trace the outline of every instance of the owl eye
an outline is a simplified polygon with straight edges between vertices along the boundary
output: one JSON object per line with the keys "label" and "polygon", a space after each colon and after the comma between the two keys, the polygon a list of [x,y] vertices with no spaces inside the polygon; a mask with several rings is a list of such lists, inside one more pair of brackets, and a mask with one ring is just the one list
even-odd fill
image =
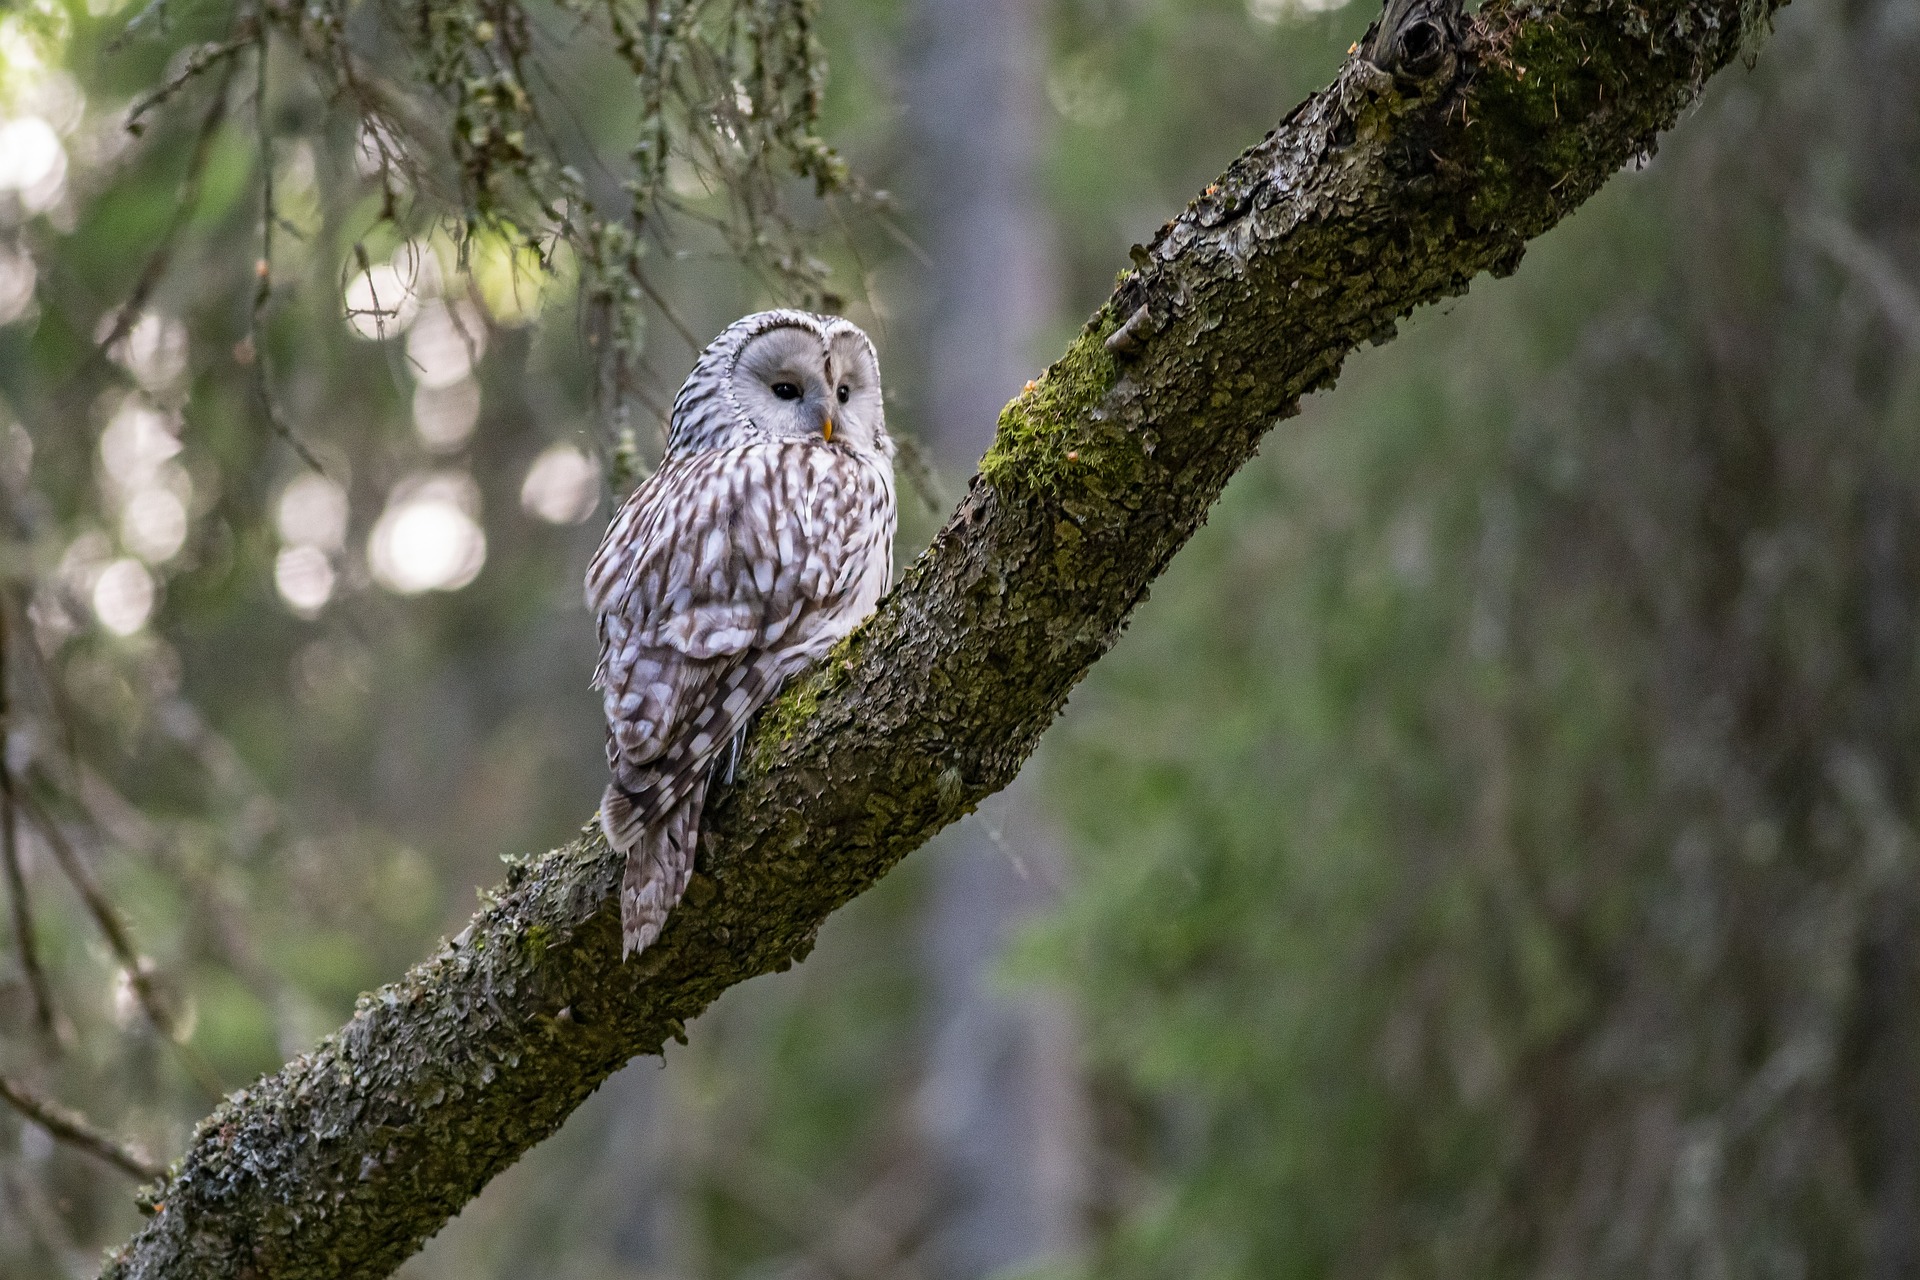
{"label": "owl eye", "polygon": [[786,381],[773,383],[771,388],[776,397],[782,400],[790,401],[800,399],[802,395],[801,389],[794,383]]}
{"label": "owl eye", "polygon": [[837,398],[840,404],[845,404],[849,401],[850,395],[850,389],[848,385],[842,384],[837,388]]}

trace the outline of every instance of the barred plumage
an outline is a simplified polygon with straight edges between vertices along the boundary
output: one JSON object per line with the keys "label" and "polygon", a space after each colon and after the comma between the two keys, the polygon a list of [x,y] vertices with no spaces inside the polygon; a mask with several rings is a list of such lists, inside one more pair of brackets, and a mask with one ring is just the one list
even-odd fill
{"label": "barred plumage", "polygon": [[618,510],[588,570],[587,602],[598,617],[602,652],[594,683],[603,693],[612,781],[602,797],[601,821],[610,843],[628,853],[622,896],[623,945],[629,955],[656,939],[692,873],[700,814],[714,763],[783,682],[821,656],[871,611],[890,580],[895,514],[891,441],[885,430],[877,357],[866,335],[848,321],[784,310],[754,314],[734,323],[707,348],[676,398],[665,459]]}

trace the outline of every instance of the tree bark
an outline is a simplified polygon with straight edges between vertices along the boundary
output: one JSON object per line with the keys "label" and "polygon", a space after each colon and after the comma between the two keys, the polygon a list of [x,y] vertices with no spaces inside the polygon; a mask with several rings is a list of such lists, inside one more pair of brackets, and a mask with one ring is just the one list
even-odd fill
{"label": "tree bark", "polygon": [[662,938],[637,961],[621,964],[616,896],[622,862],[589,827],[573,844],[512,866],[505,884],[459,936],[394,984],[362,998],[353,1020],[311,1052],[223,1102],[200,1126],[169,1180],[147,1192],[153,1220],[107,1265],[108,1276],[361,1277],[385,1275],[634,1054],[657,1052],[728,986],[804,958],[824,917],[1011,778],[1041,733],[1267,430],[1332,379],[1357,343],[1384,341],[1412,307],[1462,292],[1479,271],[1512,272],[1524,248],[1654,140],[1777,7],[1771,0],[1495,0],[1469,19],[1430,0],[1390,0],[1387,14],[1329,87],[1299,106],[1155,237],[1063,357],[1003,411],[997,438],[961,507],[868,623],[762,717],[736,781],[710,802],[697,877]]}

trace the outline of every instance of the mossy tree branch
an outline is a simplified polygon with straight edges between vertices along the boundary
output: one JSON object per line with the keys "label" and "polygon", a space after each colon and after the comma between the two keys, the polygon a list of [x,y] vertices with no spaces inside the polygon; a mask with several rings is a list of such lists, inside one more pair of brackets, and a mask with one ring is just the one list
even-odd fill
{"label": "mossy tree branch", "polygon": [[1495,0],[1470,19],[1434,0],[1397,0],[1330,87],[1303,103],[1156,237],[1066,354],[1002,414],[998,439],[961,507],[870,622],[763,717],[737,780],[710,803],[697,877],[660,941],[635,963],[621,964],[616,896],[622,863],[595,834],[521,865],[460,936],[394,984],[366,997],[345,1028],[213,1112],[168,1180],[150,1193],[154,1218],[107,1268],[112,1277],[385,1275],[633,1055],[657,1052],[727,987],[805,956],[825,916],[873,883],[909,851],[1009,781],[1078,682],[1268,429],[1334,376],[1357,343],[1384,340],[1412,307],[1461,292],[1480,271],[1511,272],[1525,246],[1641,153],[1771,14],[1773,0]]}

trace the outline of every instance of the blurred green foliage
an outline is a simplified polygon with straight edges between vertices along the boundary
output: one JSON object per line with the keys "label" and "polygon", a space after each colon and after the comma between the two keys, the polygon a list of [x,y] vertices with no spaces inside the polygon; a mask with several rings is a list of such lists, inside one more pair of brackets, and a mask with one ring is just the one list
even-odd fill
{"label": "blurred green foliage", "polygon": [[1903,1173],[1914,1113],[1913,761],[1920,347],[1905,311],[1920,280],[1920,92],[1910,5],[1795,8],[1753,72],[1727,76],[1644,174],[1624,176],[1536,248],[1518,275],[1415,322],[1389,350],[1354,359],[1339,389],[1278,430],[1076,700],[1047,778],[1081,848],[1074,898],[1028,947],[1026,969],[1071,982],[1084,1005],[1120,1162],[1089,1274],[1105,1276],[1896,1275],[1912,1263],[1915,1188]]}

